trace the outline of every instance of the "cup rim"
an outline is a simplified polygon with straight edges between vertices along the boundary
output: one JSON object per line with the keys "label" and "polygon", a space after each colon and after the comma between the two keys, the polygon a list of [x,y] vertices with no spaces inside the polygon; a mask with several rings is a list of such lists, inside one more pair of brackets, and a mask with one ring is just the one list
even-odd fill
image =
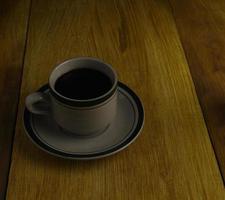
{"label": "cup rim", "polygon": [[[58,100],[61,102],[71,106],[76,106],[80,107],[87,106],[93,106],[103,102],[110,98],[115,92],[117,88],[118,79],[116,71],[114,70],[110,64],[104,62],[104,61],[94,57],[76,57],[78,58],[74,58],[68,59],[57,65],[56,66],[51,73],[48,80],[49,84],[50,91],[53,96]],[[95,61],[105,65],[108,69],[110,69],[114,77],[114,81],[111,88],[105,93],[97,97],[88,99],[75,99],[69,98],[63,95],[56,91],[54,85],[51,84],[51,80],[53,75],[54,70],[55,71],[64,65],[70,62],[74,62],[79,61],[81,60],[86,60]]]}

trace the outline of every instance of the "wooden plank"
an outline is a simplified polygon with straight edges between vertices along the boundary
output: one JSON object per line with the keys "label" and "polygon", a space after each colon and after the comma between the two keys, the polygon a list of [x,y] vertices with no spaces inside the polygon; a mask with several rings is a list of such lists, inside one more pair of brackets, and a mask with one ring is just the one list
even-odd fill
{"label": "wooden plank", "polygon": [[[71,1],[39,0],[33,2],[23,80],[10,175],[7,199],[49,199],[114,199],[118,200],[131,199],[224,199],[223,184],[201,112],[185,58],[177,33],[169,5],[166,1],[128,1]],[[129,148],[118,154],[104,159],[86,162],[63,160],[49,155],[35,147],[28,139],[23,128],[22,119],[25,96],[47,82],[49,74],[56,64],[68,58],[77,56],[94,56],[99,57],[112,64],[116,69],[119,75],[119,79],[127,84],[137,92],[143,101],[146,114],[145,126],[141,135]]]}
{"label": "wooden plank", "polygon": [[171,0],[171,3],[179,32],[185,51],[195,85],[197,93],[204,115],[205,119],[211,138],[223,177],[225,178],[225,111],[225,75],[224,73],[225,67],[225,1],[219,0],[214,2],[208,0],[204,2],[200,0],[194,1],[190,0],[178,1]]}
{"label": "wooden plank", "polygon": [[29,0],[20,0],[16,1],[10,0],[0,0],[0,97],[0,128],[1,126],[0,135],[0,199],[4,198],[6,190],[10,161],[11,153],[12,141],[16,119],[18,102],[19,100],[19,92],[20,88],[21,78],[23,63],[23,59],[27,26],[27,22],[29,10]]}

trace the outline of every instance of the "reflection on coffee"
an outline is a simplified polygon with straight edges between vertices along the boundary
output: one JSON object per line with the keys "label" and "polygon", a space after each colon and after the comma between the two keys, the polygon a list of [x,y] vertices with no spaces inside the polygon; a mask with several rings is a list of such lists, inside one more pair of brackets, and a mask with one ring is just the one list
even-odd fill
{"label": "reflection on coffee", "polygon": [[71,71],[66,73],[59,78],[58,79],[55,84],[55,88],[57,92],[64,96],[68,98],[80,100],[84,100],[98,97],[104,94],[111,89],[112,85],[112,82],[109,77],[108,77],[103,73],[99,71],[92,69],[84,68],[80,68],[82,69],[75,69]]}

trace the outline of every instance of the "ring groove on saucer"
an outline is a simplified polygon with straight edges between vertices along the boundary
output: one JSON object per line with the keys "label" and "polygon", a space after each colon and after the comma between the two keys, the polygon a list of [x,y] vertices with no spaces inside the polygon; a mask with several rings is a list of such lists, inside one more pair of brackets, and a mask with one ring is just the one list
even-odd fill
{"label": "ring groove on saucer", "polygon": [[[110,149],[100,152],[91,154],[87,154],[67,153],[54,149],[50,147],[45,144],[37,137],[32,128],[31,123],[29,123],[30,119],[30,113],[25,107],[24,114],[24,124],[27,134],[33,142],[39,146],[40,148],[49,153],[63,158],[73,159],[84,160],[95,159],[105,157],[113,154],[125,148],[126,147],[136,139],[140,132],[142,128],[144,120],[144,110],[141,102],[137,95],[127,86],[124,84],[120,82],[118,82],[118,86],[120,87],[129,93],[132,97],[137,106],[138,110],[138,117],[139,115],[138,121],[136,127],[130,137],[128,138],[123,142],[118,145],[113,147]],[[38,91],[42,92],[49,89],[49,86],[46,84],[38,90]]]}

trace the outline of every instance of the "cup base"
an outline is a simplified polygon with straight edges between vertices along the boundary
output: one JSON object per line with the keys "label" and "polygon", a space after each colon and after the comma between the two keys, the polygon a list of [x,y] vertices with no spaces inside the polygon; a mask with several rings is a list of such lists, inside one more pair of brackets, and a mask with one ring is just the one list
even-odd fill
{"label": "cup base", "polygon": [[66,134],[72,134],[72,135],[77,137],[80,138],[90,138],[98,136],[105,132],[110,126],[110,124],[109,124],[104,128],[102,129],[97,131],[91,132],[84,134],[79,133],[75,132],[73,132],[64,128],[62,128],[59,124],[58,126],[60,130]]}

